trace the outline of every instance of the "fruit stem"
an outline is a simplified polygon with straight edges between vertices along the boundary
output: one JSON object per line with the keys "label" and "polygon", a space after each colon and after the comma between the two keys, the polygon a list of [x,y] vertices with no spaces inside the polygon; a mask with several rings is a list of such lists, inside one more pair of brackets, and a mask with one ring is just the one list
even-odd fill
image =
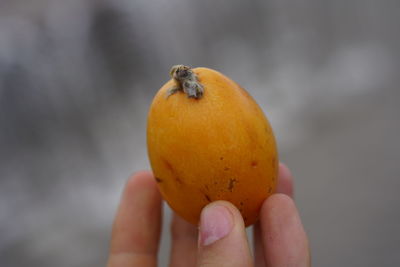
{"label": "fruit stem", "polygon": [[171,68],[170,75],[175,81],[177,85],[169,89],[167,93],[167,97],[174,94],[178,91],[182,91],[190,98],[199,99],[203,96],[204,88],[202,84],[198,80],[197,76],[190,67],[183,65],[176,65]]}

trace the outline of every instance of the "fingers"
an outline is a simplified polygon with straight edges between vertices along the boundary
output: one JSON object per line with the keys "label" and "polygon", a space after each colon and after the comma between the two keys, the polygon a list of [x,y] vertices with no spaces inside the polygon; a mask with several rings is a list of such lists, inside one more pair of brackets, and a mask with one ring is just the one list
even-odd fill
{"label": "fingers", "polygon": [[[282,193],[287,195],[293,198],[294,189],[293,188],[293,178],[291,173],[287,166],[283,163],[279,163],[278,183],[277,186],[277,193]],[[256,267],[265,266],[264,257],[264,247],[261,236],[261,232],[260,223],[256,223],[258,224],[254,225],[253,232],[254,247],[255,263]]]}
{"label": "fingers", "polygon": [[202,211],[200,218],[200,229],[198,245],[198,266],[216,266],[221,267],[228,266],[233,267],[237,266],[243,267],[252,266],[252,259],[248,243],[243,220],[239,211],[231,203],[224,201],[216,201],[206,206]]}
{"label": "fingers", "polygon": [[310,266],[310,256],[308,240],[295,205],[292,199],[286,195],[282,194],[274,194],[265,201],[261,209],[260,220],[262,240],[264,249],[264,259],[267,266],[296,266],[301,267],[306,266]]}
{"label": "fingers", "polygon": [[195,226],[185,221],[180,217],[178,215],[174,214],[171,227],[172,241],[170,264],[171,267],[180,267],[195,266],[197,257],[197,248],[198,228]]}
{"label": "fingers", "polygon": [[161,197],[157,188],[153,177],[150,172],[141,172],[134,175],[130,178],[125,187],[113,226],[108,267],[137,266],[156,266],[157,260],[157,253],[159,240],[161,221]]}

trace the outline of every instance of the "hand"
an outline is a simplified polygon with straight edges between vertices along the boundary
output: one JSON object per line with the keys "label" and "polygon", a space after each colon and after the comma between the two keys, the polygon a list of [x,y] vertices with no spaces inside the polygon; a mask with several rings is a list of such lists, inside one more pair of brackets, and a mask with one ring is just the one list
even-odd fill
{"label": "hand", "polygon": [[[310,254],[308,244],[308,240],[292,198],[293,192],[292,174],[284,165],[280,163],[277,193],[265,200],[260,211],[260,222],[255,226],[254,237],[255,256],[253,260],[247,239],[243,220],[239,211],[231,203],[224,201],[217,201],[209,204],[202,210],[199,229],[174,214],[171,226],[172,242],[170,265],[174,267],[203,266],[236,266],[240,267],[255,266],[259,267],[264,266],[276,267],[285,266],[310,266]],[[132,176],[127,183],[114,222],[108,262],[108,267],[120,267],[141,266],[145,267],[156,266],[161,226],[161,204],[162,200],[151,172],[139,172]]]}

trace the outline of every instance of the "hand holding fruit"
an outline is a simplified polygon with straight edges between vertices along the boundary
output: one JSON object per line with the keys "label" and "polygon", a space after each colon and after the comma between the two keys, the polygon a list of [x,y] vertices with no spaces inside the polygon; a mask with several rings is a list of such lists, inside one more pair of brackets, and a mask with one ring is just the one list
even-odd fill
{"label": "hand holding fruit", "polygon": [[[153,172],[140,172],[133,176],[126,185],[114,223],[108,263],[108,267],[127,266],[156,266],[161,224],[161,203],[163,198],[175,212],[171,226],[172,240],[170,266],[228,266],[232,267],[269,266],[310,266],[310,257],[307,238],[292,197],[293,191],[292,177],[288,169],[279,163],[275,139],[270,125],[260,108],[248,93],[233,81],[216,71],[204,68],[192,69],[182,65],[176,65],[170,71],[172,79],[163,86],[154,98],[148,117],[147,142],[150,162]],[[251,252],[244,227],[258,222],[254,229],[254,259]]]}

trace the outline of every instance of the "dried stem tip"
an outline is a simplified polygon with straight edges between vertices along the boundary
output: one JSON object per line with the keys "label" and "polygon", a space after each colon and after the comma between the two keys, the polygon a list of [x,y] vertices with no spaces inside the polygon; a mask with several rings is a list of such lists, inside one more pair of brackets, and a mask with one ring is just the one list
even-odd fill
{"label": "dried stem tip", "polygon": [[176,81],[176,85],[168,90],[167,97],[177,92],[178,91],[182,91],[187,94],[188,97],[198,99],[202,97],[204,92],[204,88],[203,87],[198,80],[196,75],[190,67],[182,65],[176,65],[171,68],[170,72],[170,76]]}

